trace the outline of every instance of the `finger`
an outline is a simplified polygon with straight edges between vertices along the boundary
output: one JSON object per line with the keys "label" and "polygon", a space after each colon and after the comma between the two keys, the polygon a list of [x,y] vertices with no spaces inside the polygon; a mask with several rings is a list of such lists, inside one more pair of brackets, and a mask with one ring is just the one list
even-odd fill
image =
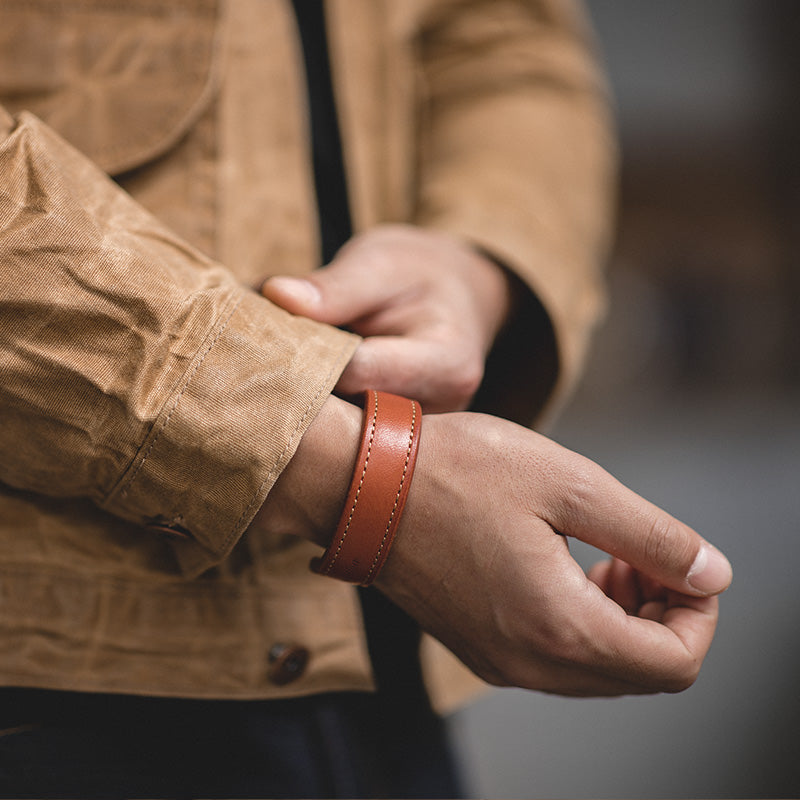
{"label": "finger", "polygon": [[685,594],[707,596],[723,592],[731,582],[732,568],[724,556],[689,527],[625,487],[592,462],[573,454],[570,464],[563,475],[562,504],[550,512],[548,521],[559,531],[587,542],[622,560],[668,587]]}
{"label": "finger", "polygon": [[[616,559],[609,559],[595,563],[587,573],[588,579],[594,583],[608,596],[625,609],[627,613],[635,613],[640,617],[657,620],[661,619],[667,591],[663,585]],[[644,612],[645,606],[654,602],[662,607],[662,614],[648,614]]]}
{"label": "finger", "polygon": [[559,575],[558,584],[563,603],[552,606],[545,633],[546,649],[537,646],[539,653],[546,652],[549,659],[568,667],[582,669],[608,679],[634,685],[644,692],[675,692],[686,688],[694,682],[712,640],[717,620],[718,598],[697,598],[674,592],[669,594],[664,612],[658,620],[642,618],[640,614],[629,614],[585,576],[566,551],[552,551],[549,572]]}
{"label": "finger", "polygon": [[268,279],[263,283],[260,289],[261,294],[270,301],[295,315],[318,319],[321,305],[321,293],[314,283],[307,279],[288,276],[276,276]]}
{"label": "finger", "polygon": [[625,680],[654,691],[674,692],[683,690],[693,683],[711,643],[716,626],[718,610],[718,598],[700,598],[672,593],[666,604],[653,602],[645,605],[638,616],[626,615],[618,608],[615,614],[606,609],[602,612],[603,620],[589,620],[595,635],[593,640],[598,649],[591,658],[592,665],[616,680]]}
{"label": "finger", "polygon": [[587,581],[586,587],[592,587],[588,595],[577,589],[572,593],[578,604],[557,626],[562,635],[550,641],[549,659],[543,658],[540,651],[534,661],[512,662],[506,674],[510,683],[562,694],[599,695],[675,692],[688,688],[695,680],[712,640],[717,620],[718,598],[697,598],[671,593],[668,603],[648,603],[637,615],[626,614],[620,606]]}
{"label": "finger", "polygon": [[532,668],[530,662],[521,665],[520,678],[513,678],[509,684],[557,695],[573,697],[614,697],[629,695],[651,694],[660,691],[649,682],[644,684],[611,676],[590,668],[565,665],[564,663],[552,661],[540,663]]}
{"label": "finger", "polygon": [[651,620],[655,622],[662,622],[667,607],[665,601],[648,601],[640,608],[638,616],[641,618]]}
{"label": "finger", "polygon": [[659,582],[642,573],[637,571],[636,575],[643,603],[654,601],[665,601],[667,596],[667,589]]}
{"label": "finger", "polygon": [[364,339],[335,386],[337,391],[346,395],[355,395],[367,389],[376,389],[415,398],[419,401],[427,414],[465,409],[480,382],[480,359],[465,359],[463,355],[437,343],[403,337],[383,336]]}
{"label": "finger", "polygon": [[621,652],[629,656],[622,670],[626,678],[668,692],[682,691],[694,683],[713,638],[717,623],[718,601],[716,597],[698,598],[674,593],[666,603],[653,602],[644,604],[638,616],[627,615],[611,645],[609,663],[613,666],[615,677],[620,675],[619,665],[615,663]]}
{"label": "finger", "polygon": [[719,602],[718,597],[699,598],[685,595],[675,592],[669,592],[666,601],[666,608],[661,620],[662,624],[672,631],[684,644],[692,652],[705,654],[710,646],[718,618]]}
{"label": "finger", "polygon": [[604,593],[608,594],[608,579],[610,574],[612,563],[612,559],[608,559],[595,563],[587,573],[587,578],[598,586]]}
{"label": "finger", "polygon": [[346,325],[381,308],[404,290],[403,275],[383,262],[390,257],[386,256],[380,259],[374,256],[365,255],[363,248],[344,249],[330,264],[315,271],[306,277],[277,276],[267,279],[260,289],[263,296],[292,313],[334,325]]}
{"label": "finger", "polygon": [[612,559],[606,594],[623,608],[629,614],[636,613],[641,605],[641,597],[635,570],[628,564],[616,558]]}

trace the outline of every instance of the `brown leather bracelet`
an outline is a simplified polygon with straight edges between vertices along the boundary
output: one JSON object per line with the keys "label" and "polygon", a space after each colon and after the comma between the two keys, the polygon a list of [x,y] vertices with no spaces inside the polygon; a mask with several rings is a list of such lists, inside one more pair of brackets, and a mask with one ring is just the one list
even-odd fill
{"label": "brown leather bracelet", "polygon": [[311,568],[318,573],[365,586],[373,582],[386,560],[406,501],[414,469],[421,428],[421,409],[418,402],[390,394],[371,390],[366,392],[362,437],[355,469],[343,512],[332,540],[324,555],[311,561]]}

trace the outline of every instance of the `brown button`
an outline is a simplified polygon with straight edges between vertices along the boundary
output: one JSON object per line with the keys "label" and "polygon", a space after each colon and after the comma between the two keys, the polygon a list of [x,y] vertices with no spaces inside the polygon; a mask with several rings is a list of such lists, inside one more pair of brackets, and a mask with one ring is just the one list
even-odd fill
{"label": "brown button", "polygon": [[269,650],[269,660],[270,664],[268,676],[271,681],[278,685],[284,685],[293,682],[302,676],[307,666],[310,656],[308,649],[300,645],[292,644],[277,643]]}
{"label": "brown button", "polygon": [[147,523],[146,526],[149,530],[162,536],[169,539],[180,540],[190,538],[190,532],[184,528],[177,526],[171,526],[160,523]]}

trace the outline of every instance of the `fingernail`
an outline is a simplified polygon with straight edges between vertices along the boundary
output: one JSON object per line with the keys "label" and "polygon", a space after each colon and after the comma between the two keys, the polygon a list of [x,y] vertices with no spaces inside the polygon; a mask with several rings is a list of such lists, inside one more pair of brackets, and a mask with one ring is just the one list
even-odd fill
{"label": "fingernail", "polygon": [[706,595],[718,594],[730,584],[732,577],[732,568],[726,557],[720,551],[708,544],[704,544],[701,548],[687,575],[687,582],[697,591]]}
{"label": "fingernail", "polygon": [[276,289],[281,293],[305,305],[316,305],[320,302],[321,296],[319,289],[309,281],[302,279],[286,277],[276,277],[271,279],[265,284],[265,288],[272,288]]}

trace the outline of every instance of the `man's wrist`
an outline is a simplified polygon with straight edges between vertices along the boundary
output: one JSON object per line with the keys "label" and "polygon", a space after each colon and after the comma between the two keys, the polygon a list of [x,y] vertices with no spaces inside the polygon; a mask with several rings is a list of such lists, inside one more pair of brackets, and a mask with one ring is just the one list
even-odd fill
{"label": "man's wrist", "polygon": [[276,483],[253,521],[251,528],[272,535],[294,535],[327,547],[335,529],[343,506],[354,468],[359,444],[362,415],[360,408],[330,395],[302,438],[294,455]]}
{"label": "man's wrist", "polygon": [[323,557],[312,560],[312,569],[318,573],[365,586],[370,585],[381,571],[391,549],[395,533],[401,519],[414,472],[422,422],[421,410],[417,402],[391,393],[369,390],[364,393],[364,414],[358,458],[345,505],[333,538]]}

